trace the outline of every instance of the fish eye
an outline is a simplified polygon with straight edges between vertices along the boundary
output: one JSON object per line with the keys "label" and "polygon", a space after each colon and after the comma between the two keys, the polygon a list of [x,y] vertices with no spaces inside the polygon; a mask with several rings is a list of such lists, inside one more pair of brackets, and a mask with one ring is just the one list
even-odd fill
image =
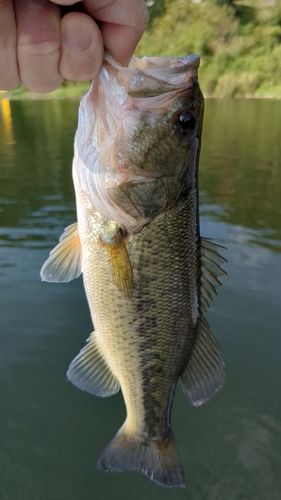
{"label": "fish eye", "polygon": [[177,115],[176,120],[176,126],[178,131],[181,135],[185,136],[190,132],[194,130],[196,125],[196,120],[193,114],[189,112],[182,112]]}

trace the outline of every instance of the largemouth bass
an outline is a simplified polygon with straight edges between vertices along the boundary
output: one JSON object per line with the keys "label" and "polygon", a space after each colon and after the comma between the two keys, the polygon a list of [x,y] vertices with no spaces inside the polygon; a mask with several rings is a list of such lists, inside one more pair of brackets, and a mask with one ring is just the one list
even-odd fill
{"label": "largemouth bass", "polygon": [[184,474],[174,442],[170,421],[172,400],[178,379],[189,402],[195,406],[201,405],[217,392],[223,383],[224,367],[220,347],[212,335],[204,314],[219,282],[218,276],[224,274],[221,265],[225,260],[218,252],[220,248],[211,241],[200,237],[198,211],[198,165],[203,114],[203,99],[197,79],[199,59],[196,55],[180,58],[133,58],[128,69],[121,67],[107,54],[100,72],[89,92],[81,101],[73,165],[73,176],[76,194],[78,222],[67,228],[41,271],[42,280],[53,282],[68,282],[82,273],[87,297],[95,330],[89,337],[88,342],[71,364],[67,376],[76,386],[95,395],[105,397],[117,393],[121,387],[127,410],[127,420],[99,458],[98,467],[109,471],[139,470],[158,484],[175,487],[184,487]]}

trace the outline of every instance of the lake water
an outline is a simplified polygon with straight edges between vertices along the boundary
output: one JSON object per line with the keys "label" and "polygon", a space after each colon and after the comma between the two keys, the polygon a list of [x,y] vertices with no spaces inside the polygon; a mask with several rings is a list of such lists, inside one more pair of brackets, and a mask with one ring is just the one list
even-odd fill
{"label": "lake water", "polygon": [[75,221],[75,205],[71,174],[71,164],[78,103],[74,101],[9,102],[3,99],[0,104],[0,410],[0,499],[5,500],[150,500],[280,500],[281,496],[281,168],[281,101],[257,100],[221,101],[207,100],[200,171],[201,220],[202,234],[229,248],[225,255],[229,262],[225,267],[228,273],[208,315],[212,330],[222,346],[226,367],[226,380],[223,388],[216,397],[200,408],[190,407],[181,392],[177,390],[172,415],[172,423],[186,475],[186,490],[163,489],[151,483],[140,473],[103,473],[95,470],[95,464],[100,454],[123,422],[125,412],[121,394],[107,399],[96,398],[78,390],[67,381],[65,374],[69,363],[82,347],[92,328],[81,279],[62,285],[42,283],[39,276],[40,268],[65,227]]}

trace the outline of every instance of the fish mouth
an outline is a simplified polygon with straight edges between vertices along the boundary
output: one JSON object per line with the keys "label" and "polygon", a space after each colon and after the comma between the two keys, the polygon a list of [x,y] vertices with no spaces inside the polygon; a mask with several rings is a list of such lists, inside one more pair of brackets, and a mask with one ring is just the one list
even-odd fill
{"label": "fish mouth", "polygon": [[129,68],[134,67],[147,71],[151,74],[158,73],[169,74],[173,74],[186,73],[190,69],[198,69],[200,62],[200,58],[197,54],[187,55],[189,56],[171,58],[163,57],[144,57],[141,59],[134,57],[130,60]]}
{"label": "fish mouth", "polygon": [[109,71],[113,73],[119,84],[125,87],[128,96],[135,98],[145,98],[154,97],[172,91],[180,91],[190,88],[197,82],[200,59],[198,55],[194,54],[183,57],[168,58],[164,57],[145,57],[141,59],[134,57],[132,58],[128,67],[121,67],[107,51],[105,54],[105,65],[107,65]]}

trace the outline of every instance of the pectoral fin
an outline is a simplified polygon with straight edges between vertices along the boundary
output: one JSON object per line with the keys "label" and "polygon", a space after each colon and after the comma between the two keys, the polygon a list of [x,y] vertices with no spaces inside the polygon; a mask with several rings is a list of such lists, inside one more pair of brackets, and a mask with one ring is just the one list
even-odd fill
{"label": "pectoral fin", "polygon": [[121,230],[117,229],[115,233],[109,237],[101,237],[102,244],[104,245],[107,251],[110,263],[114,281],[117,287],[125,296],[129,298],[132,296],[133,288],[133,274],[132,270],[129,256],[124,241],[123,235]]}
{"label": "pectoral fin", "polygon": [[67,374],[68,379],[79,388],[94,395],[104,397],[110,396],[118,392],[120,388],[119,382],[112,372],[99,348],[97,341],[95,331],[90,336],[87,344],[74,359],[70,365]]}
{"label": "pectoral fin", "polygon": [[181,378],[182,389],[188,400],[194,406],[200,406],[215,394],[222,386],[224,378],[224,364],[220,347],[211,332],[207,321],[202,317],[199,322],[198,331],[194,344],[190,358]]}
{"label": "pectoral fin", "polygon": [[81,273],[82,248],[76,222],[66,228],[60,238],[60,242],[51,252],[49,257],[42,267],[40,275],[43,281],[52,282],[68,282],[78,277]]}

